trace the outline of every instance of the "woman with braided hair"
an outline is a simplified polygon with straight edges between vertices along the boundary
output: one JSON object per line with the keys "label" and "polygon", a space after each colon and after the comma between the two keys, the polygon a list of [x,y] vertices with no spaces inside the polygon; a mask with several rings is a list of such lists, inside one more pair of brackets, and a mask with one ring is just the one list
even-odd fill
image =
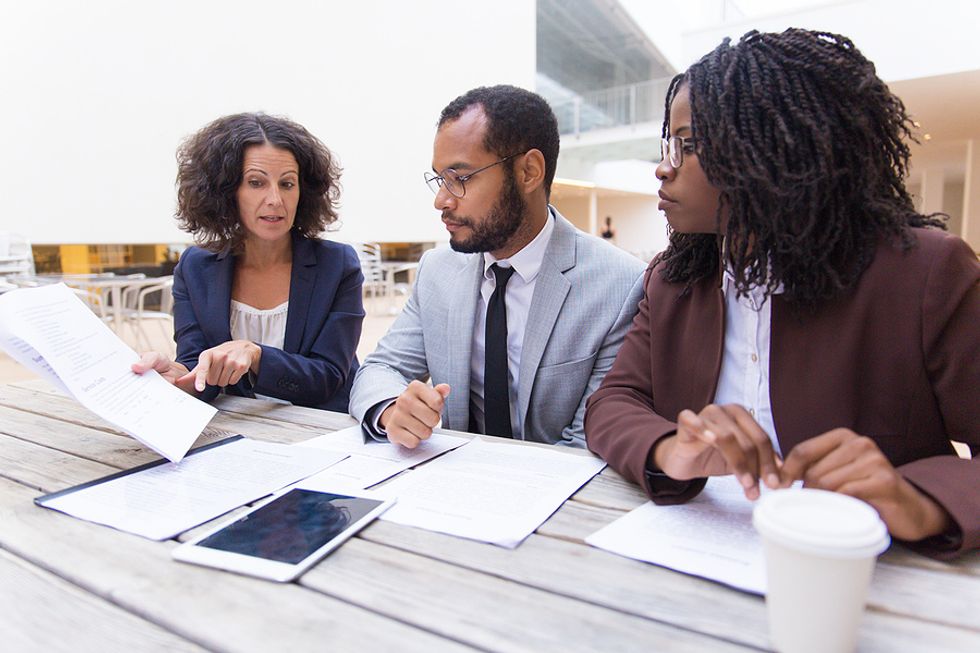
{"label": "woman with braided hair", "polygon": [[[796,482],[861,498],[877,509],[892,535],[931,555],[950,556],[980,546],[980,268],[975,255],[961,239],[945,233],[941,216],[917,214],[906,188],[911,119],[851,40],[832,34],[791,29],[779,34],[748,32],[736,45],[727,40],[675,79],[668,90],[662,148],[660,205],[671,228],[670,246],[651,263],[639,312],[611,371],[589,401],[585,424],[589,447],[660,504],[684,502],[700,492],[708,476],[734,474],[750,500],[759,497],[760,484],[783,488]],[[974,459],[958,458],[950,440],[968,443]]]}

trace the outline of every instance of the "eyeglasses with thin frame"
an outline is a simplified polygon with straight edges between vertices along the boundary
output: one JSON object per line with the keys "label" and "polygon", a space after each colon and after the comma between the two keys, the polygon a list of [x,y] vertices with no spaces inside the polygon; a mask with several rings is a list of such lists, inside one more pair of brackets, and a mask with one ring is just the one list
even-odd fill
{"label": "eyeglasses with thin frame", "polygon": [[434,194],[438,194],[439,189],[443,186],[454,196],[462,199],[465,195],[465,182],[480,172],[501,164],[511,159],[525,153],[521,152],[505,157],[495,162],[482,167],[465,175],[459,175],[457,171],[451,168],[447,168],[437,175],[427,171],[424,176],[427,185]]}
{"label": "eyeglasses with thin frame", "polygon": [[683,165],[684,154],[694,154],[696,151],[696,139],[675,136],[661,140],[661,150],[662,160],[668,162],[674,169],[678,169]]}

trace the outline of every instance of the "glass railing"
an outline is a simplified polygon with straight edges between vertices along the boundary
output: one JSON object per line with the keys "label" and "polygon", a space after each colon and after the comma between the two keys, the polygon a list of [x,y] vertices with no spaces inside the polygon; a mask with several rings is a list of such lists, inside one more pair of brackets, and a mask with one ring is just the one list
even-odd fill
{"label": "glass railing", "polygon": [[670,78],[664,78],[589,92],[570,99],[552,101],[551,105],[558,121],[560,134],[578,135],[589,131],[648,123],[661,123],[663,119],[664,101]]}

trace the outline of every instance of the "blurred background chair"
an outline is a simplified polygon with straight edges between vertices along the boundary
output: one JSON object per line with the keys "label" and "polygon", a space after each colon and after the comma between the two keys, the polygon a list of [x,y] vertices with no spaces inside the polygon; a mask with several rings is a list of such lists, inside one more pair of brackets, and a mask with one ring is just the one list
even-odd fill
{"label": "blurred background chair", "polygon": [[[162,352],[173,358],[176,354],[175,343],[173,339],[173,276],[159,279],[159,283],[145,286],[139,289],[135,317],[135,324],[138,344],[147,351],[166,343],[167,349]],[[148,306],[156,306],[159,310],[148,310]]]}
{"label": "blurred background chair", "polygon": [[350,244],[357,252],[364,278],[363,290],[364,300],[372,299],[369,305],[366,300],[366,305],[374,309],[377,298],[388,299],[391,294],[391,287],[382,262],[380,245],[376,243],[366,243],[356,242]]}
{"label": "blurred background chair", "polygon": [[15,232],[5,231],[0,231],[0,278],[12,276],[35,276],[35,266],[33,252],[30,243],[24,235]]}

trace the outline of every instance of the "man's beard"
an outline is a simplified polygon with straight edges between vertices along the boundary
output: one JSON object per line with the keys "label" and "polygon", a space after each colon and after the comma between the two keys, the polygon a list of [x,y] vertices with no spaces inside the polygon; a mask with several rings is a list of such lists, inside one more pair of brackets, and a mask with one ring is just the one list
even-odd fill
{"label": "man's beard", "polygon": [[453,250],[463,253],[494,252],[503,248],[523,224],[526,211],[526,203],[520,193],[513,175],[508,175],[502,192],[489,212],[481,221],[477,222],[470,218],[443,214],[452,222],[471,229],[471,236],[465,240],[457,240],[451,237],[450,244]]}

